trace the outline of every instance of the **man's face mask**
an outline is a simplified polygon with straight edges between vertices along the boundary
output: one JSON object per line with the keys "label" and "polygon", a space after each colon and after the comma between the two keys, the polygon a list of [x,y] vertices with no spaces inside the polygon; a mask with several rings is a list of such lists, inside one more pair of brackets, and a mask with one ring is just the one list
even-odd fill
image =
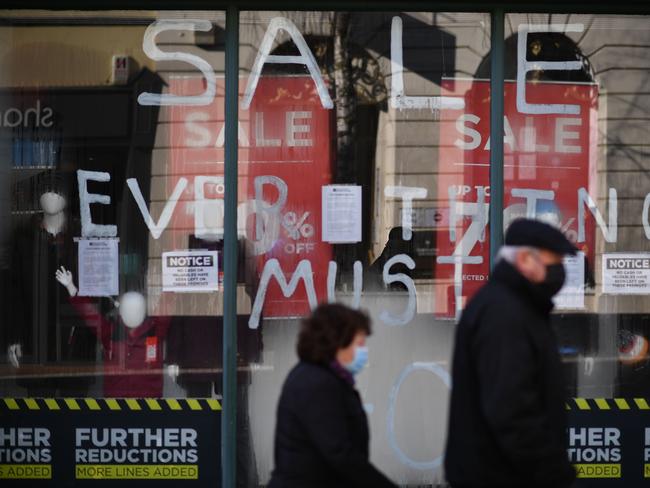
{"label": "man's face mask", "polygon": [[562,288],[565,282],[566,276],[566,272],[563,263],[556,263],[558,264],[546,265],[546,276],[543,282],[542,281],[542,286],[553,296],[557,294]]}
{"label": "man's face mask", "polygon": [[556,295],[561,290],[564,285],[566,277],[566,273],[564,265],[562,262],[554,264],[547,264],[543,263],[538,252],[534,252],[533,254],[539,265],[545,267],[545,277],[543,281],[536,284],[536,288],[544,294],[549,299]]}
{"label": "man's face mask", "polygon": [[546,265],[537,257],[539,263],[543,266],[545,266],[545,276],[544,280],[536,285],[537,289],[541,291],[546,297],[550,299],[560,291],[565,283],[566,275],[565,269],[563,263],[549,264]]}

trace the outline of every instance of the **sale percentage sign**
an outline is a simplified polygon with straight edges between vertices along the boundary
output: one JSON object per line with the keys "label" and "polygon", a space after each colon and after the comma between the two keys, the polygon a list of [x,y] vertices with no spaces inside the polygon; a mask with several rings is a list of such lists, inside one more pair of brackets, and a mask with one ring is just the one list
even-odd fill
{"label": "sale percentage sign", "polygon": [[301,237],[308,238],[314,235],[314,226],[306,222],[311,212],[304,212],[299,218],[297,212],[288,212],[283,216],[282,224],[286,231],[288,236],[294,240],[298,241]]}

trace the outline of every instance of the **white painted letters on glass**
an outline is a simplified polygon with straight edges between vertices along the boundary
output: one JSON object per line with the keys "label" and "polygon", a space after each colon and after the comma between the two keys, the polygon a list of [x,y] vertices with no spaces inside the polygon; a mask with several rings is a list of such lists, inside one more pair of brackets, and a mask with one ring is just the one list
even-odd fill
{"label": "white painted letters on glass", "polygon": [[168,225],[175,208],[181,196],[187,185],[187,179],[183,178],[179,179],[171,196],[166,202],[158,222],[154,222],[140,189],[138,182],[135,178],[127,179],[127,184],[135,200],[147,226],[153,238],[157,240]]}
{"label": "white painted letters on glass", "polygon": [[645,197],[643,205],[642,214],[642,223],[644,230],[645,235],[648,240],[650,240],[650,223],[649,219],[650,199],[650,192]]}
{"label": "white painted letters on glass", "polygon": [[427,197],[427,189],[425,188],[400,186],[386,186],[384,190],[384,195],[388,197],[398,198],[402,199],[401,221],[402,231],[402,239],[406,240],[410,240],[412,236],[412,203],[413,199],[422,199]]}
{"label": "white painted letters on glass", "polygon": [[[245,110],[249,108],[260,78],[264,64],[268,63],[275,64],[300,64],[306,66],[314,82],[323,107],[327,109],[332,109],[334,105],[323,79],[314,56],[301,33],[292,21],[284,17],[276,17],[271,20],[262,41],[248,79],[241,106]],[[280,30],[286,31],[301,54],[297,56],[281,55],[270,55],[273,44]]]}
{"label": "white painted letters on glass", "polygon": [[391,92],[390,97],[391,107],[395,109],[429,109],[433,111],[442,109],[453,110],[462,110],[465,106],[464,98],[458,97],[434,96],[409,96],[405,94],[403,75],[404,68],[402,39],[403,29],[403,24],[402,20],[398,15],[392,18],[391,35]]}
{"label": "white painted letters on glass", "polygon": [[555,197],[554,191],[548,190],[542,190],[522,188],[515,188],[511,190],[512,197],[523,198],[526,200],[526,218],[532,219],[536,218],[536,209],[538,200],[546,200],[553,201]]}
{"label": "white painted letters on glass", "polygon": [[531,62],[526,59],[528,33],[553,32],[557,33],[574,32],[584,32],[584,24],[521,24],[518,29],[517,66],[517,94],[516,99],[517,109],[520,113],[535,114],[565,114],[576,115],[580,114],[580,105],[574,104],[529,104],[526,100],[526,72],[537,70],[582,70],[582,63],[578,61],[567,61],[563,62],[551,61],[543,61]]}
{"label": "white painted letters on glass", "polygon": [[383,270],[383,280],[385,285],[389,285],[393,283],[401,283],[408,289],[408,301],[403,313],[399,315],[395,315],[386,310],[382,311],[379,317],[385,324],[393,326],[399,326],[408,324],[414,317],[416,312],[417,294],[415,284],[411,277],[403,273],[390,274],[390,268],[395,264],[404,264],[412,271],[415,267],[415,263],[411,257],[406,254],[398,254],[389,259],[385,264]]}
{"label": "white painted letters on glass", "polygon": [[[353,297],[352,308],[357,309],[360,307],[362,290],[363,276],[363,267],[361,261],[355,261],[353,267]],[[327,295],[328,303],[332,303],[336,302],[336,295],[335,286],[338,267],[336,261],[330,261],[328,266],[327,285]]]}
{"label": "white painted letters on glass", "polygon": [[578,235],[577,242],[585,242],[585,204],[595,219],[602,232],[604,237],[607,242],[617,242],[617,191],[613,188],[609,189],[608,217],[609,225],[607,225],[596,204],[585,188],[578,189]]}
{"label": "white painted letters on glass", "polygon": [[81,170],[77,170],[77,175],[80,206],[81,228],[81,233],[83,237],[113,237],[117,236],[117,229],[116,225],[105,225],[93,224],[91,216],[90,205],[96,203],[110,205],[112,198],[108,195],[89,193],[87,186],[87,181],[107,182],[111,179],[110,174],[106,172],[101,172]]}
{"label": "white painted letters on glass", "polygon": [[264,266],[255,298],[248,324],[250,329],[254,329],[258,328],[260,318],[268,286],[272,276],[277,281],[285,298],[292,296],[295,292],[301,279],[304,283],[308,300],[311,310],[315,309],[317,305],[317,299],[313,279],[312,267],[310,261],[305,259],[300,261],[288,283],[278,260],[274,258],[267,261]]}
{"label": "white painted letters on glass", "polygon": [[205,79],[206,88],[203,94],[187,96],[183,95],[163,94],[145,92],[138,95],[138,101],[141,105],[150,106],[191,105],[210,105],[216,96],[216,77],[211,65],[204,59],[193,54],[180,52],[166,52],[159,49],[156,44],[155,39],[159,33],[171,30],[183,30],[208,32],[213,28],[212,23],[207,20],[199,20],[185,19],[183,20],[158,20],[149,25],[145,32],[143,42],[143,52],[154,61],[181,61],[192,65],[200,71]]}
{"label": "white painted letters on glass", "polygon": [[451,389],[451,380],[449,372],[442,366],[436,363],[430,362],[415,362],[406,366],[391,389],[388,400],[389,402],[387,422],[387,431],[389,444],[401,462],[405,465],[415,469],[424,470],[433,470],[439,468],[442,463],[442,456],[439,456],[430,461],[422,461],[413,459],[406,454],[399,446],[395,432],[395,416],[397,401],[402,383],[404,382],[409,375],[417,371],[427,371],[433,374],[439,378],[447,389]]}

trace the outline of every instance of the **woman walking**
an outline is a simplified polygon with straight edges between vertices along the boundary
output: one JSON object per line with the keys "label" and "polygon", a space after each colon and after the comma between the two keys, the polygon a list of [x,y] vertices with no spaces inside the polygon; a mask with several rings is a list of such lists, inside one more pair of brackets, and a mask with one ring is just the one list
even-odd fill
{"label": "woman walking", "polygon": [[360,397],[354,386],[354,377],[366,365],[368,357],[366,339],[371,333],[371,323],[365,314],[337,304],[320,305],[302,324],[298,339],[297,350],[300,361],[292,370],[285,381],[278,406],[275,439],[275,467],[269,488],[298,488],[396,487],[369,462],[369,433],[367,419]]}

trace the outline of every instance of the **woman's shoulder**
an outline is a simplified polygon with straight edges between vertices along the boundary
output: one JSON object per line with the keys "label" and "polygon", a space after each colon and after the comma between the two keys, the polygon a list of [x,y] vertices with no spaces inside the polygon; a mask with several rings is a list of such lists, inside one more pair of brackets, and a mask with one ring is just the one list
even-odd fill
{"label": "woman's shoulder", "polygon": [[308,411],[336,408],[341,408],[343,399],[349,394],[347,390],[353,391],[327,367],[309,363],[300,363],[291,370],[284,384],[278,408],[291,410],[296,416],[308,415]]}
{"label": "woman's shoulder", "polygon": [[333,372],[327,366],[301,361],[291,371],[287,379],[286,386],[290,388],[299,388],[305,390],[313,390],[334,389],[342,387],[342,383]]}

